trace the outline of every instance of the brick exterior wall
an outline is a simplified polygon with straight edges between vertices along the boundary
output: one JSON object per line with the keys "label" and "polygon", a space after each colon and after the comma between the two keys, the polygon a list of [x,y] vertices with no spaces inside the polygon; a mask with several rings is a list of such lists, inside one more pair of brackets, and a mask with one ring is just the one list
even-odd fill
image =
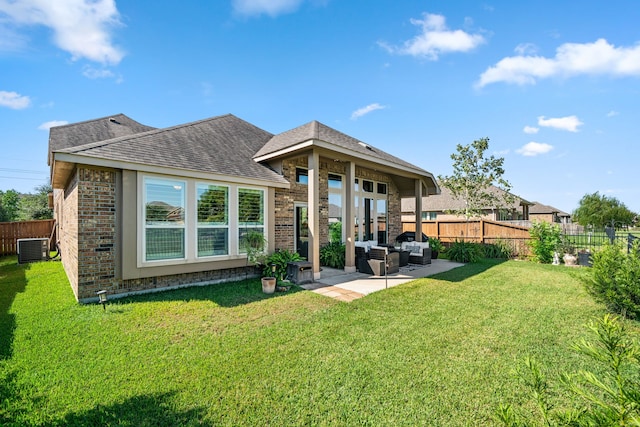
{"label": "brick exterior wall", "polygon": [[[308,185],[296,183],[296,167],[307,168],[309,159],[305,156],[284,160],[282,164],[282,175],[291,182],[291,189],[275,189],[275,248],[280,249],[287,249],[292,251],[294,247],[295,232],[294,227],[294,202],[308,202]],[[390,241],[402,232],[401,211],[401,199],[397,188],[388,175],[356,166],[356,178],[386,183],[388,196],[388,237]],[[337,162],[324,158],[320,159],[319,185],[320,207],[319,211],[320,229],[320,246],[326,245],[329,241],[329,227],[328,174],[346,175],[346,165],[341,162]]]}
{"label": "brick exterior wall", "polygon": [[[96,300],[96,290],[106,289],[110,295],[123,294],[199,284],[209,284],[246,279],[246,268],[224,269],[131,280],[122,280],[116,276],[116,263],[121,254],[116,253],[116,238],[117,204],[116,183],[117,175],[115,170],[90,168],[79,166],[64,191],[57,189],[54,193],[55,216],[59,225],[61,257],[65,270],[76,298],[80,301]],[[250,275],[255,276],[252,268]]]}

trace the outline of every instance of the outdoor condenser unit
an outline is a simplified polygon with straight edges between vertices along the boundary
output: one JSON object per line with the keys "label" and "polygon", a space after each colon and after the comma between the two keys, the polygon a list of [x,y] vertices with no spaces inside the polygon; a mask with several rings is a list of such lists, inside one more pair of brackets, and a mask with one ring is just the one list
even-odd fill
{"label": "outdoor condenser unit", "polygon": [[49,238],[28,238],[26,239],[17,239],[18,259],[19,264],[30,262],[47,260],[49,253]]}

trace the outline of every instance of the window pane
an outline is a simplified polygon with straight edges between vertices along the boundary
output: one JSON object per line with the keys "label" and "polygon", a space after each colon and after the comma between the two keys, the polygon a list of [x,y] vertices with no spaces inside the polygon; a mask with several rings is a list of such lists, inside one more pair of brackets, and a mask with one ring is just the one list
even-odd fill
{"label": "window pane", "polygon": [[296,168],[296,182],[302,184],[308,184],[308,170],[299,168]]}
{"label": "window pane", "polygon": [[328,176],[328,187],[331,189],[341,189],[342,187],[342,177],[338,175],[330,174]]}
{"label": "window pane", "polygon": [[238,198],[238,220],[240,226],[249,226],[264,225],[264,190],[244,189],[239,189]]}
{"label": "window pane", "polygon": [[363,191],[366,192],[373,192],[373,182],[371,181],[363,180]]}
{"label": "window pane", "polygon": [[198,256],[200,257],[222,255],[228,255],[228,228],[198,228]]}
{"label": "window pane", "polygon": [[242,228],[238,230],[238,234],[239,248],[240,253],[247,253],[246,249],[245,238],[248,232],[257,232],[263,235],[264,237],[264,232],[263,228],[259,227],[255,227],[257,228]]}
{"label": "window pane", "polygon": [[228,188],[223,186],[209,185],[198,185],[197,191],[198,193],[198,225],[228,225]]}
{"label": "window pane", "polygon": [[147,225],[157,225],[169,223],[180,224],[184,224],[185,214],[185,196],[185,183],[181,181],[145,178],[145,219]]}
{"label": "window pane", "polygon": [[387,194],[387,185],[383,183],[378,183],[377,186],[377,192],[380,194]]}
{"label": "window pane", "polygon": [[184,228],[146,228],[146,260],[179,259],[185,257],[184,244]]}

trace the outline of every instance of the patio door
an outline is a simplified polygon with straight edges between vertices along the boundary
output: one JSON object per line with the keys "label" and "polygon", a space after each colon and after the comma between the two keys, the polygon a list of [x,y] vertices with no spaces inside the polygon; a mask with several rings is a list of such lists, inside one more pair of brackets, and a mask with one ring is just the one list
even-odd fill
{"label": "patio door", "polygon": [[294,204],[295,216],[295,231],[294,229],[295,237],[295,250],[302,258],[307,259],[308,257],[309,232],[308,223],[308,208],[307,204],[299,203]]}

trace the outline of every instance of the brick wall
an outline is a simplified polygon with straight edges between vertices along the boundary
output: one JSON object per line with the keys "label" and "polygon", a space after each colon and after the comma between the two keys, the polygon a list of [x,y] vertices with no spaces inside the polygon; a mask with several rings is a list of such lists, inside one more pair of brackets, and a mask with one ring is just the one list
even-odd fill
{"label": "brick wall", "polygon": [[[276,189],[275,204],[275,248],[293,250],[295,233],[294,226],[294,202],[308,202],[308,185],[296,183],[296,167],[308,168],[307,157],[303,156],[291,159],[283,160],[282,169],[283,176],[291,182],[291,189]],[[356,178],[381,182],[387,184],[388,198],[388,235],[390,241],[402,232],[401,211],[401,199],[397,188],[388,175],[377,172],[364,168],[356,167]],[[327,244],[329,240],[329,227],[328,174],[335,174],[346,175],[346,164],[321,157],[319,178],[320,184],[319,192],[320,200],[319,218],[320,224],[320,246]]]}
{"label": "brick wall", "polygon": [[[117,215],[116,170],[79,166],[64,191],[58,190],[54,192],[55,215],[59,225],[61,256],[65,270],[76,298],[81,301],[96,299],[96,290],[106,289],[110,295],[131,293],[198,284],[209,284],[230,281],[242,280],[247,277],[245,268],[236,268],[179,274],[131,280],[122,280],[116,277],[116,263],[123,254],[116,253],[115,239]],[[136,256],[137,248],[129,248],[130,252],[126,256]],[[249,277],[256,277],[252,267],[249,272]]]}

